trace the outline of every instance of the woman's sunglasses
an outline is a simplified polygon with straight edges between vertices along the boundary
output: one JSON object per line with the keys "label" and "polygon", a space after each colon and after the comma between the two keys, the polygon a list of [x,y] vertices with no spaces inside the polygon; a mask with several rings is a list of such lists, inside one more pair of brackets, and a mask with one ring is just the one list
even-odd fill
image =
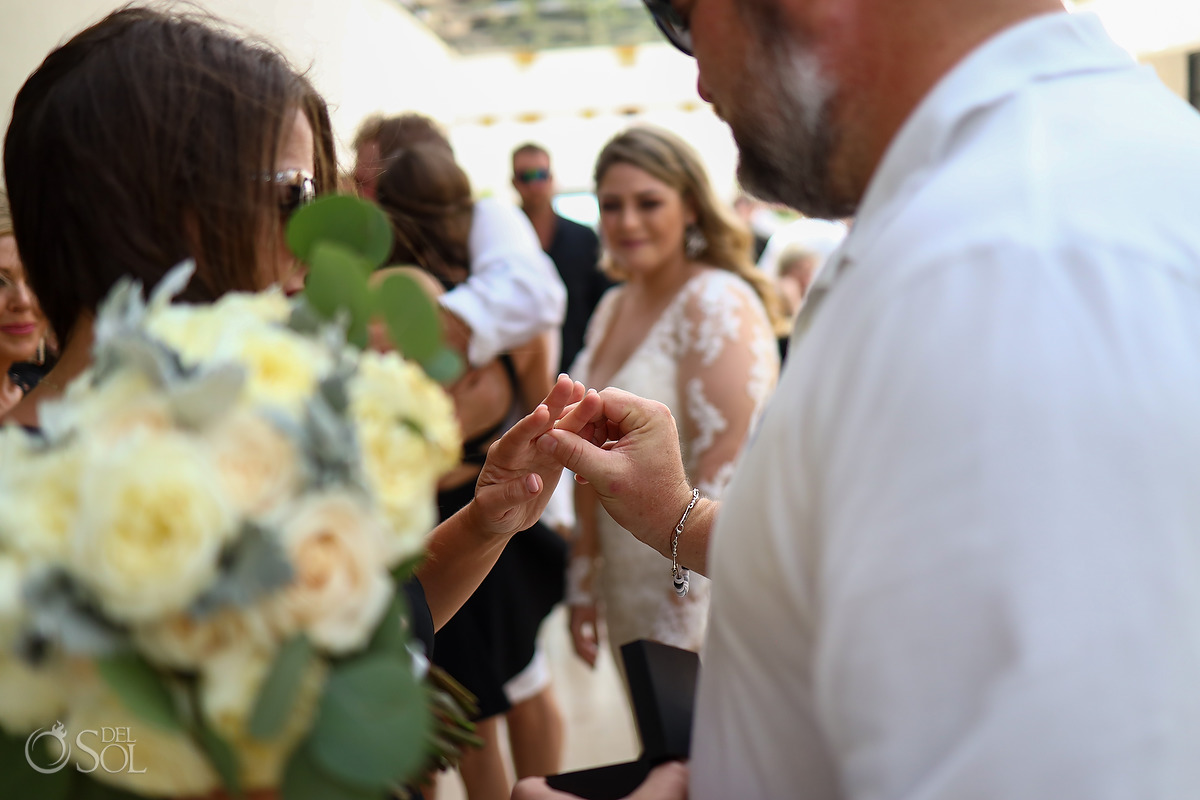
{"label": "woman's sunglasses", "polygon": [[674,10],[669,0],[643,0],[658,27],[670,42],[678,49],[689,56],[694,56],[690,27],[687,20]]}
{"label": "woman's sunglasses", "polygon": [[297,210],[313,202],[316,198],[316,191],[315,180],[312,174],[300,169],[281,170],[268,178],[277,187],[277,201],[281,216],[286,222]]}

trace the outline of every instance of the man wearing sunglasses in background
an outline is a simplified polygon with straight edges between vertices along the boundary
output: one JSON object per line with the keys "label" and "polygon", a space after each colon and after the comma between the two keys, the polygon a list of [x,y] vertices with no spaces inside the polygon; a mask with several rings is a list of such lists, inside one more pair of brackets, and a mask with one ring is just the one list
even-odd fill
{"label": "man wearing sunglasses in background", "polygon": [[[699,92],[730,125],[740,151],[739,178],[754,194],[827,219],[856,215],[856,225],[814,284],[798,320],[779,387],[720,505],[704,499],[677,525],[693,496],[675,451],[675,423],[658,405],[612,389],[588,397],[539,443],[595,488],[608,512],[639,539],[712,578],[711,620],[698,693],[689,770],[692,800],[916,800],[1193,800],[1200,797],[1200,164],[1200,117],[1112,41],[1092,14],[1069,14],[1054,0],[645,0],[666,35],[699,62]],[[637,797],[682,796],[680,766],[640,789]],[[550,796],[541,784],[527,783],[518,797]]]}
{"label": "man wearing sunglasses in background", "polygon": [[542,248],[554,263],[566,288],[567,306],[562,328],[559,372],[567,373],[582,345],[588,322],[600,297],[613,283],[598,269],[599,249],[598,237],[592,229],[557,214],[554,209],[555,185],[548,152],[538,144],[528,143],[517,147],[512,154],[513,186],[522,200],[522,208],[537,233]]}

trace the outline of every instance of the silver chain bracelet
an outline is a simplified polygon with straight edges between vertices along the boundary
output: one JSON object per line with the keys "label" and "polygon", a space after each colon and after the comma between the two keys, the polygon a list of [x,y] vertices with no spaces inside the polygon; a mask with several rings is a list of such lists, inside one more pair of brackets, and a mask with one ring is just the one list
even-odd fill
{"label": "silver chain bracelet", "polygon": [[699,488],[692,488],[692,498],[675,529],[671,544],[672,560],[672,577],[673,585],[677,595],[681,597],[685,596],[689,591],[690,571],[685,567],[681,567],[678,563],[677,555],[678,539],[683,531],[686,520],[698,501],[699,495]]}

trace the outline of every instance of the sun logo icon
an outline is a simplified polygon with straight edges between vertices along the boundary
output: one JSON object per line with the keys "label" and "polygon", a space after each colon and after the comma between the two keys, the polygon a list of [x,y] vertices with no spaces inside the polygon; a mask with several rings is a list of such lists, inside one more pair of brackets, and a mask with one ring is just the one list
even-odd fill
{"label": "sun logo icon", "polygon": [[[64,767],[70,755],[70,746],[67,741],[67,732],[65,726],[57,720],[55,725],[49,730],[40,729],[36,731],[27,739],[25,747],[25,756],[28,764],[36,771],[45,774],[56,773]],[[59,753],[57,760],[48,767],[39,766],[35,761],[33,751],[38,741],[45,737],[50,737],[58,741]]]}

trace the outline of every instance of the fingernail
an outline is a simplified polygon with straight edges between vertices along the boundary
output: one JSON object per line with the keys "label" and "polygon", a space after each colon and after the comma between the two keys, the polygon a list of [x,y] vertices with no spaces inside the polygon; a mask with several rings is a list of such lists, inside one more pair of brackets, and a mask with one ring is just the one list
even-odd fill
{"label": "fingernail", "polygon": [[538,449],[545,453],[550,454],[554,453],[557,447],[557,442],[553,436],[547,434],[539,437],[537,444]]}

